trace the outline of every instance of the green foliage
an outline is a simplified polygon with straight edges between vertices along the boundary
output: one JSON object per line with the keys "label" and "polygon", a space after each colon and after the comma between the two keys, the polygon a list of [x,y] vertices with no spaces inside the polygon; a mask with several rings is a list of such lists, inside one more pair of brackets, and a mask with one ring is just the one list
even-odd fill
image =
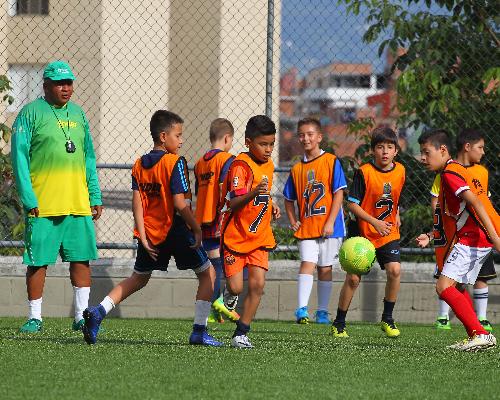
{"label": "green foliage", "polygon": [[[294,232],[287,226],[282,226],[274,225],[273,228],[273,232],[276,242],[278,246],[287,246],[285,245],[296,246],[297,244],[297,239],[293,235]],[[300,259],[298,251],[288,251],[284,252],[270,252],[270,260],[278,260],[282,259],[291,260],[298,260]]]}
{"label": "green foliage", "polygon": [[[383,38],[379,48],[379,54],[390,51],[397,55],[392,70],[400,72],[397,82],[399,126],[428,127],[442,127],[455,134],[466,126],[481,129],[488,139],[485,162],[490,171],[500,171],[500,140],[496,140],[500,129],[500,9],[498,0],[473,1],[459,0],[405,0],[401,1],[373,0],[339,0],[348,6],[348,10],[357,15],[363,10],[368,12],[366,22],[370,25],[363,38],[367,43]],[[493,202],[498,204],[500,192],[500,179],[491,179]],[[403,53],[397,53],[399,49],[406,49]]]}
{"label": "green foliage", "polygon": [[[0,149],[0,240],[21,240],[24,228],[23,210],[15,188],[15,182],[9,153],[6,155],[1,147]],[[0,130],[3,141],[2,145],[6,146],[10,140],[11,134],[11,129],[5,123],[0,123]],[[0,94],[7,92],[11,89],[10,83],[5,75],[0,75]],[[20,249],[4,249],[0,248],[0,255],[16,255],[20,253]],[[12,104],[14,98],[7,94],[3,94],[2,101]]]}

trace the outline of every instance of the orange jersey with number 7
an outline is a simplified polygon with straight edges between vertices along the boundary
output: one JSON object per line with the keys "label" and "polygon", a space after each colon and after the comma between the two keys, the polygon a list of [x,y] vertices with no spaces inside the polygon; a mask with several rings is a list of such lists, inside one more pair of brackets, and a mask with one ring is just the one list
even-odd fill
{"label": "orange jersey with number 7", "polygon": [[[223,215],[221,234],[223,247],[235,253],[246,254],[258,249],[271,250],[277,245],[270,224],[272,217],[272,202],[270,191],[273,181],[274,163],[270,160],[262,164],[254,161],[248,153],[241,153],[233,161],[224,184],[223,194],[226,202],[222,211]],[[268,188],[266,193],[258,195],[238,210],[232,211],[229,207],[229,202],[232,198],[246,194],[254,189],[262,180],[268,178]]]}

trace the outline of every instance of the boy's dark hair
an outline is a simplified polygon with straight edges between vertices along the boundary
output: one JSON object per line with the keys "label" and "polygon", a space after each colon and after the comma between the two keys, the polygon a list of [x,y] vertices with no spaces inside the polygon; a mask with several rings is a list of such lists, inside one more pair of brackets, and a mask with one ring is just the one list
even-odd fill
{"label": "boy's dark hair", "polygon": [[471,128],[463,129],[457,136],[456,141],[456,145],[457,151],[462,151],[466,143],[474,144],[480,141],[480,140],[484,140],[484,136],[481,131]]}
{"label": "boy's dark hair", "polygon": [[170,130],[175,124],[183,124],[184,120],[178,115],[172,112],[165,110],[157,110],[152,116],[150,122],[150,130],[152,138],[155,143],[159,141],[159,137],[161,132],[166,132]]}
{"label": "boy's dark hair", "polygon": [[246,125],[245,132],[245,138],[254,139],[260,136],[276,134],[276,128],[274,122],[268,117],[264,115],[258,115],[251,117],[248,121]]}
{"label": "boy's dark hair", "polygon": [[418,140],[419,145],[424,145],[422,144],[430,143],[435,149],[439,149],[441,145],[445,145],[451,155],[452,150],[451,141],[450,136],[446,130],[439,128],[440,129],[429,130],[421,134]]}
{"label": "boy's dark hair", "polygon": [[372,150],[380,143],[388,143],[393,144],[399,151],[399,145],[398,138],[395,132],[391,128],[385,127],[380,127],[373,130],[371,136],[371,141],[370,145]]}
{"label": "boy's dark hair", "polygon": [[321,124],[319,120],[314,118],[307,117],[298,121],[297,126],[297,131],[304,125],[314,125],[318,131],[319,132],[321,133]]}
{"label": "boy's dark hair", "polygon": [[211,122],[209,133],[209,138],[212,143],[223,138],[225,134],[230,134],[232,137],[234,134],[234,128],[232,124],[229,120],[222,118],[218,118]]}

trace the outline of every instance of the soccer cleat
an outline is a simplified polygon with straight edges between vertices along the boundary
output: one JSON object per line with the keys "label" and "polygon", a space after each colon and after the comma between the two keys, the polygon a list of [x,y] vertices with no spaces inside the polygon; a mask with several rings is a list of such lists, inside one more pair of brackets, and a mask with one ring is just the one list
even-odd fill
{"label": "soccer cleat", "polygon": [[393,319],[385,321],[383,319],[381,322],[381,327],[382,331],[384,331],[388,337],[393,338],[400,336],[400,332],[395,323]]}
{"label": "soccer cleat", "polygon": [[208,320],[209,323],[224,323],[224,320],[220,312],[212,308],[212,309],[209,315]]}
{"label": "soccer cleat", "polygon": [[212,305],[213,309],[214,309],[226,317],[230,320],[234,322],[238,321],[240,317],[238,313],[234,310],[229,310],[225,305],[221,297],[220,297],[214,301]]}
{"label": "soccer cleat", "polygon": [[237,348],[253,348],[253,346],[250,341],[247,335],[240,335],[236,336],[231,339],[231,346]]}
{"label": "soccer cleat", "polygon": [[329,318],[329,314],[327,311],[323,310],[317,310],[315,314],[315,319],[317,324],[330,324],[331,322]]}
{"label": "soccer cleat", "polygon": [[479,334],[473,336],[463,343],[463,345],[457,349],[462,351],[471,352],[475,352],[485,350],[495,346],[496,344],[496,338],[491,334]]}
{"label": "soccer cleat", "polygon": [[346,331],[345,327],[333,325],[331,327],[331,333],[334,337],[341,338],[348,338],[349,336]]}
{"label": "soccer cleat", "polygon": [[101,305],[94,307],[90,307],[83,311],[83,315],[85,322],[84,326],[82,328],[83,333],[85,342],[90,345],[96,343],[97,339],[97,335],[99,331],[100,325],[103,319],[106,314],[104,309]]}
{"label": "soccer cleat", "polygon": [[22,325],[19,331],[21,333],[36,333],[41,331],[42,329],[42,325],[43,325],[42,321],[34,318],[30,319],[26,322],[26,323]]}
{"label": "soccer cleat", "polygon": [[441,330],[451,330],[451,326],[450,322],[448,318],[444,318],[438,317],[435,323],[435,325],[436,329]]}
{"label": "soccer cleat", "polygon": [[75,331],[81,331],[85,323],[85,321],[86,320],[82,319],[78,321],[79,322],[73,321],[72,326],[72,330]]}
{"label": "soccer cleat", "polygon": [[297,324],[309,324],[309,317],[308,310],[307,306],[306,306],[296,309],[295,314]]}
{"label": "soccer cleat", "polygon": [[479,320],[479,321],[484,329],[488,332],[491,333],[493,330],[493,328],[490,322],[486,319],[481,319],[483,320]]}
{"label": "soccer cleat", "polygon": [[189,340],[189,344],[192,345],[199,345],[216,347],[220,347],[224,345],[223,343],[218,341],[208,333],[205,328],[205,330],[199,331],[193,331],[190,336]]}
{"label": "soccer cleat", "polygon": [[462,348],[470,339],[471,338],[468,338],[461,341],[459,341],[449,346],[446,347],[449,349],[458,350]]}

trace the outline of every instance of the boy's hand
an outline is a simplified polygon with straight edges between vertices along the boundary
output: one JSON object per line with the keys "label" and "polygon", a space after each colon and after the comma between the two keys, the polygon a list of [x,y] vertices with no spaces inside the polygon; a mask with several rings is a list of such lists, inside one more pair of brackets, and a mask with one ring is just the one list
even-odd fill
{"label": "boy's hand", "polygon": [[385,236],[390,235],[391,231],[392,224],[388,222],[379,220],[376,220],[371,224],[380,235]]}
{"label": "boy's hand", "polygon": [[301,225],[300,221],[296,221],[296,222],[290,225],[291,229],[295,232],[297,232]]}
{"label": "boy's hand", "polygon": [[331,236],[333,233],[334,228],[334,224],[332,223],[327,223],[329,222],[325,223],[322,233],[322,237],[325,238]]}
{"label": "boy's hand", "polygon": [[273,219],[276,220],[280,218],[281,216],[280,208],[277,205],[273,204],[272,205],[272,211]]}
{"label": "boy's hand", "polygon": [[194,230],[193,233],[195,241],[195,243],[194,244],[190,246],[190,248],[195,249],[199,248],[201,246],[202,240],[202,234],[201,230]]}
{"label": "boy's hand", "polygon": [[147,238],[145,239],[141,239],[141,243],[144,248],[152,259],[157,262],[159,251]]}
{"label": "boy's hand", "polygon": [[426,234],[420,234],[415,240],[418,247],[423,248],[427,247],[429,245],[430,241],[430,239],[428,235]]}
{"label": "boy's hand", "polygon": [[263,178],[259,184],[254,188],[254,191],[255,195],[264,194],[268,192],[268,180],[267,178]]}

